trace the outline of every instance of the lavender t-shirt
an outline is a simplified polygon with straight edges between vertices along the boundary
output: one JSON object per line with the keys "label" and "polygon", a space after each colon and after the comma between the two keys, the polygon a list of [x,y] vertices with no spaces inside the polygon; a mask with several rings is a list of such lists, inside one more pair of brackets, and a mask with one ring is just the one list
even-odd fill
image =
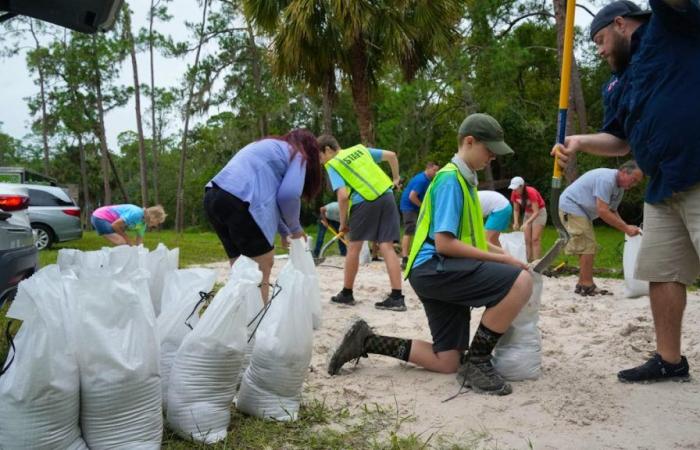
{"label": "lavender t-shirt", "polygon": [[271,245],[274,244],[275,229],[284,236],[302,230],[299,218],[301,205],[301,197],[305,180],[306,164],[299,152],[291,159],[291,149],[286,142],[274,139],[264,139],[249,144],[235,154],[227,164],[212,180],[220,188],[250,204],[249,212]]}

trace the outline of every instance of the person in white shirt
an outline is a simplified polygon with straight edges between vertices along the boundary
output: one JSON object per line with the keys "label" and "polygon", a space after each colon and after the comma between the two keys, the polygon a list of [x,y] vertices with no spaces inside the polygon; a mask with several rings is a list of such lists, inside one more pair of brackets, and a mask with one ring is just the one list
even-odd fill
{"label": "person in white shirt", "polygon": [[485,220],[485,229],[488,242],[496,246],[500,247],[500,243],[499,239],[500,233],[506,231],[510,223],[510,218],[512,214],[512,207],[508,198],[496,191],[483,190],[479,190],[478,193],[483,216]]}

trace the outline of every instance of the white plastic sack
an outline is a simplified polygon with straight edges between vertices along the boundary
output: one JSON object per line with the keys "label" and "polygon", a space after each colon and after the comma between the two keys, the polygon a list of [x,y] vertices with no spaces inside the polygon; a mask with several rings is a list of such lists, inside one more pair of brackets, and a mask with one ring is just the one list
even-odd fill
{"label": "white plastic sack", "polygon": [[527,262],[527,253],[525,242],[524,233],[519,231],[508,233],[501,233],[499,236],[499,240],[501,247],[511,255],[523,262]]}
{"label": "white plastic sack", "polygon": [[177,351],[185,337],[198,323],[201,296],[199,292],[208,293],[213,289],[216,278],[216,272],[210,269],[197,268],[176,270],[165,274],[162,298],[162,311],[157,320],[160,343],[160,364],[161,384],[163,396],[163,407],[165,411],[167,404],[167,390],[171,367]]}
{"label": "white plastic sack", "polygon": [[218,292],[194,329],[185,338],[176,355],[170,374],[168,393],[167,423],[171,429],[184,438],[206,443],[212,443],[225,439],[230,421],[230,409],[236,387],[235,382],[240,370],[246,343],[247,306],[250,296],[260,297],[259,284],[263,278],[256,262],[241,255],[232,267],[228,283]]}
{"label": "white plastic sack", "polygon": [[160,378],[158,366],[159,348],[155,328],[155,319],[150,301],[146,273],[133,272],[128,276],[115,275],[107,268],[89,271],[83,270],[77,278],[64,279],[65,293],[70,302],[75,325],[72,330],[80,371],[80,418],[83,437],[91,449],[160,449],[162,436],[162,419]]}
{"label": "white plastic sack", "polygon": [[310,304],[312,313],[313,329],[316,330],[320,328],[322,320],[321,317],[321,306],[320,289],[318,276],[312,255],[305,246],[303,239],[293,239],[290,244],[290,263],[303,274],[304,278],[305,298]]}
{"label": "white plastic sack", "polygon": [[530,299],[513,321],[510,327],[498,342],[493,353],[493,364],[496,369],[506,380],[515,381],[530,379],[537,379],[541,373],[541,337],[537,325],[539,318],[539,313],[543,284],[541,275],[533,272],[533,290]]}
{"label": "white plastic sack", "polygon": [[634,279],[634,273],[638,255],[641,245],[642,237],[641,235],[630,237],[625,234],[625,241],[623,255],[624,289],[624,298],[634,298],[642,296],[649,295],[649,283],[645,281]]}
{"label": "white plastic sack", "polygon": [[145,266],[150,273],[149,288],[156,317],[160,315],[161,311],[161,299],[163,292],[165,275],[179,268],[178,267],[179,253],[179,249],[168,250],[166,246],[161,243],[159,243],[156,249],[146,254],[145,261]]}
{"label": "white plastic sack", "polygon": [[371,253],[368,242],[364,241],[362,245],[361,251],[359,257],[359,264],[362,265],[366,265],[371,263],[372,258]]}
{"label": "white plastic sack", "polygon": [[237,400],[238,409],[249,415],[283,421],[297,420],[302,386],[308,370],[312,352],[313,326],[313,307],[304,284],[305,276],[291,261],[281,271],[278,278],[279,291],[271,302],[269,310],[258,328],[250,364],[244,374]]}
{"label": "white plastic sack", "polygon": [[68,343],[65,330],[66,299],[63,289],[58,265],[50,265],[19,284],[18,293],[6,317],[24,321],[14,340],[16,351],[8,356],[8,362],[14,355],[14,360],[0,380],[0,449],[87,449],[79,427],[79,375],[76,357]]}

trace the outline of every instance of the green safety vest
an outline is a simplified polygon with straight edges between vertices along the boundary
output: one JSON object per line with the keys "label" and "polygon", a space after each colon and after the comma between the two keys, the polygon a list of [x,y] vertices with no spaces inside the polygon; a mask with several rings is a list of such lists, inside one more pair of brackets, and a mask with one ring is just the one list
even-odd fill
{"label": "green safety vest", "polygon": [[393,186],[393,182],[378,165],[374,161],[369,150],[364,146],[360,144],[349,148],[339,151],[337,155],[325,164],[336,170],[346,183],[351,191],[356,191],[365,201],[373,201],[378,198]]}
{"label": "green safety vest", "polygon": [[432,214],[432,191],[435,185],[441,182],[443,178],[451,176],[456,177],[462,189],[463,197],[463,205],[459,227],[459,237],[460,241],[484,251],[488,251],[487,243],[480,203],[476,188],[470,188],[454,163],[448,163],[436,174],[435,178],[429,186],[420,209],[417,225],[405,271],[404,276],[408,278],[414,262],[424,242],[429,239],[429,233]]}

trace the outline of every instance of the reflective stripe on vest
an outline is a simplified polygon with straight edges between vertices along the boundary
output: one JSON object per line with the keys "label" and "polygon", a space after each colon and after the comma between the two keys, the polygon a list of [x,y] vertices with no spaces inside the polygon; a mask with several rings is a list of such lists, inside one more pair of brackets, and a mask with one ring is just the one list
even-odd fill
{"label": "reflective stripe on vest", "polygon": [[462,189],[463,197],[463,205],[459,227],[459,237],[460,241],[484,251],[488,251],[481,207],[476,188],[470,188],[456,166],[449,162],[439,171],[429,186],[420,209],[417,225],[405,271],[404,276],[408,278],[416,258],[425,241],[430,241],[429,234],[432,215],[432,190],[444,177],[451,176],[456,177]]}
{"label": "reflective stripe on vest", "polygon": [[337,171],[349,187],[351,191],[356,191],[361,197],[367,201],[374,201],[387,191],[393,184],[391,180],[378,165],[374,161],[369,150],[364,146],[360,144],[340,151],[337,155],[326,163],[328,165]]}

